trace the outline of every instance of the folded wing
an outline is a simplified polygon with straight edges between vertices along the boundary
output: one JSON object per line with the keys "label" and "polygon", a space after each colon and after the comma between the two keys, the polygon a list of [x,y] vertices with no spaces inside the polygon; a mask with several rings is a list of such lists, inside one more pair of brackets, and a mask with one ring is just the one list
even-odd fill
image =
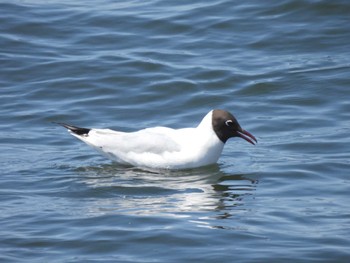
{"label": "folded wing", "polygon": [[162,162],[169,153],[179,152],[181,149],[180,145],[173,139],[174,130],[170,128],[160,127],[151,128],[129,133],[115,131],[108,129],[91,129],[87,135],[78,135],[73,133],[71,134],[83,141],[114,161],[136,165],[140,165],[144,162],[148,162],[151,160],[154,162]]}

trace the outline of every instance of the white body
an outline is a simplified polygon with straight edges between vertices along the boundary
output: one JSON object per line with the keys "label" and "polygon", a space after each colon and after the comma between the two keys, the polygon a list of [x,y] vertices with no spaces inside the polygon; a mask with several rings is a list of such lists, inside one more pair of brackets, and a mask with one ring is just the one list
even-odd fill
{"label": "white body", "polygon": [[224,144],[218,137],[214,131],[212,125],[212,111],[207,114],[196,128],[173,129],[164,127],[149,128],[130,133],[114,131],[109,129],[91,129],[88,135],[77,135],[73,133],[71,134],[91,146],[115,162],[141,167],[161,168],[170,169],[178,169],[193,168],[212,164],[217,162],[223,150]]}

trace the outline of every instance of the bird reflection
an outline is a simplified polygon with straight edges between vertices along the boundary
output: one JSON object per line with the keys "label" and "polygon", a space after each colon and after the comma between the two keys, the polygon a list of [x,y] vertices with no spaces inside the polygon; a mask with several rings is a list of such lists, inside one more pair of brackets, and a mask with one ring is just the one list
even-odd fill
{"label": "bird reflection", "polygon": [[85,195],[89,196],[90,200],[85,212],[95,215],[108,214],[124,214],[136,216],[145,215],[164,215],[174,217],[188,217],[190,221],[202,227],[225,228],[219,221],[240,215],[249,209],[246,205],[246,201],[254,196],[258,181],[253,174],[228,174],[222,171],[219,165],[215,165],[198,169],[177,171],[161,170],[147,170],[130,167],[117,166],[108,164],[96,167],[80,167],[75,170],[79,175],[81,181],[87,186]]}
{"label": "bird reflection", "polygon": [[[253,197],[259,180],[255,179],[253,175],[238,174],[236,175],[225,175],[220,178],[217,183],[213,185],[213,189],[220,194],[221,198],[219,199],[216,211],[217,213],[215,217],[217,219],[228,219],[236,215],[239,215],[249,210],[246,204],[247,197]],[[218,228],[223,228],[225,227],[219,226],[215,226]]]}

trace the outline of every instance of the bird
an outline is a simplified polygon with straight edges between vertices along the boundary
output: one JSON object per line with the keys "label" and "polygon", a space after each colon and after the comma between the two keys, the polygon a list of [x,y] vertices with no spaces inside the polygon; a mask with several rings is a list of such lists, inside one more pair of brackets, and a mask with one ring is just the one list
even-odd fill
{"label": "bird", "polygon": [[201,121],[198,126],[191,128],[182,128],[176,129],[165,127],[158,127],[146,128],[132,132],[125,132],[108,129],[86,128],[79,127],[60,122],[55,122],[64,127],[74,136],[99,152],[114,162],[121,164],[144,168],[152,168],[176,170],[181,169],[188,169],[211,165],[217,163],[222,152],[225,144],[230,138],[239,137],[254,145],[257,143],[257,139],[250,133],[242,128],[235,117],[226,110],[215,109],[208,112]]}

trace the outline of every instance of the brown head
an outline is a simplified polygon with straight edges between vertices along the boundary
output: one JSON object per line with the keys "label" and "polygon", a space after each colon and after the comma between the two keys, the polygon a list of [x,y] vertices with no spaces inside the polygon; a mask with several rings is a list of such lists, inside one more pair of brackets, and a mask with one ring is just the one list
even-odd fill
{"label": "brown head", "polygon": [[230,138],[233,137],[240,137],[244,139],[250,143],[254,145],[256,142],[257,144],[257,139],[251,134],[247,131],[241,128],[240,124],[238,122],[234,116],[230,113],[226,111],[217,109],[213,110],[212,117],[212,125],[215,132],[220,140],[224,143]]}

